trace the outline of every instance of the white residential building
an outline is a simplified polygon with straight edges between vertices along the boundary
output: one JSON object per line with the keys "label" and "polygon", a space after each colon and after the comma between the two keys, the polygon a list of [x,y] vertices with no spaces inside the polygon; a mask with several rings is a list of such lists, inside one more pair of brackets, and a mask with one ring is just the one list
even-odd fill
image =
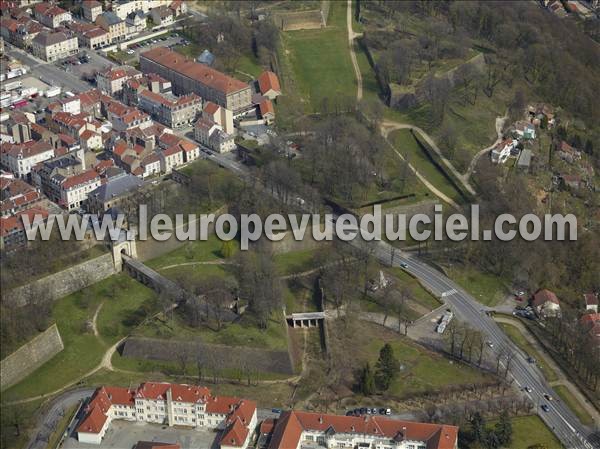
{"label": "white residential building", "polygon": [[518,145],[518,141],[514,139],[506,139],[498,144],[491,152],[491,156],[492,162],[497,163],[505,163],[508,158],[511,154],[511,151]]}
{"label": "white residential building", "polygon": [[53,158],[55,154],[55,150],[48,142],[42,141],[29,141],[22,144],[3,144],[0,151],[0,162],[16,176],[22,178],[30,174],[33,166],[40,162]]}
{"label": "white residential building", "polygon": [[295,411],[289,411],[283,413],[276,422],[268,448],[273,449],[307,448],[348,449],[356,448],[371,449],[457,449],[458,427],[449,425],[424,423],[397,420],[379,416],[354,417]]}
{"label": "white residential building", "polygon": [[35,56],[46,61],[51,62],[76,54],[78,51],[78,38],[74,35],[68,35],[64,32],[41,32],[32,40],[32,51]]}
{"label": "white residential building", "polygon": [[171,426],[180,426],[220,430],[219,443],[237,449],[246,449],[257,422],[256,406],[255,402],[233,397],[213,396],[208,388],[181,384],[147,382],[134,389],[115,387],[102,387],[96,390],[90,402],[86,407],[86,416],[77,429],[78,440],[83,443],[100,444],[113,419],[120,419],[130,421],[152,423]]}

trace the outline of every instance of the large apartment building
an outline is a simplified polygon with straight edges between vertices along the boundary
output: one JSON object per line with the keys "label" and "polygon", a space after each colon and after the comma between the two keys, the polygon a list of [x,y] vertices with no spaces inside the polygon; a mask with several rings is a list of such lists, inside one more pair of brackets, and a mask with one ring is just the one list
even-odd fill
{"label": "large apartment building", "polygon": [[403,421],[377,416],[360,417],[331,415],[316,413],[293,411],[287,411],[276,421],[268,449],[297,449],[304,448],[319,449],[323,448],[336,449],[457,449],[458,428],[450,425],[421,423],[409,421]]}
{"label": "large apartment building", "polygon": [[257,409],[255,401],[223,396],[213,396],[208,388],[182,384],[145,382],[135,389],[108,386],[97,389],[85,410],[86,414],[83,420],[77,428],[78,440],[83,443],[100,444],[112,421],[116,419],[154,424],[216,430],[220,431],[218,438],[221,448],[246,449],[257,422]]}
{"label": "large apartment building", "polygon": [[78,52],[78,38],[74,35],[69,35],[64,32],[41,32],[32,40],[32,51],[34,55],[46,61],[51,62],[70,56]]}
{"label": "large apartment building", "polygon": [[202,99],[194,93],[178,97],[168,94],[155,93],[149,90],[142,90],[138,95],[138,107],[150,114],[161,123],[171,128],[179,128],[185,126],[189,126],[194,120],[201,109],[202,105]]}
{"label": "large apartment building", "polygon": [[206,101],[211,101],[237,113],[250,109],[252,105],[252,95],[251,88],[248,84],[186,57],[165,47],[158,47],[140,54],[140,68],[145,73],[156,73],[172,82],[174,92],[179,95],[194,92]]}

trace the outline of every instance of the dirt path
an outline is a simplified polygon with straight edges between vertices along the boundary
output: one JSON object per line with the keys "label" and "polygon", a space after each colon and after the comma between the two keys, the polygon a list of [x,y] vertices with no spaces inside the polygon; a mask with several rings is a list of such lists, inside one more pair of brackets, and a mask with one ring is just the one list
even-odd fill
{"label": "dirt path", "polygon": [[357,92],[356,96],[357,102],[361,101],[363,96],[362,75],[359,67],[354,49],[354,39],[361,35],[358,33],[354,33],[352,27],[352,0],[347,0],[347,22],[348,40],[351,60],[353,65],[356,77],[357,87]]}
{"label": "dirt path", "polygon": [[497,137],[496,141],[491,145],[479,151],[473,158],[465,174],[463,175],[465,179],[469,179],[472,174],[477,163],[480,157],[492,150],[497,144],[501,142],[502,138],[502,130],[505,122],[507,118],[507,114],[502,117],[497,117],[495,124],[496,129]]}
{"label": "dirt path", "polygon": [[387,138],[390,132],[401,129],[410,129],[420,134],[421,136],[436,153],[444,164],[454,175],[460,181],[463,186],[470,194],[475,195],[476,193],[473,187],[468,183],[468,177],[459,173],[452,163],[445,157],[433,139],[423,130],[419,127],[411,124],[399,123],[394,121],[384,120],[381,125],[383,135]]}
{"label": "dirt path", "polygon": [[104,304],[104,302],[101,302],[98,306],[94,314],[92,321],[92,326],[93,332],[96,337],[101,340],[100,334],[99,334],[97,326],[97,319],[98,315]]}
{"label": "dirt path", "polygon": [[495,321],[508,324],[517,328],[523,336],[538,352],[543,358],[545,363],[556,373],[559,379],[550,383],[551,386],[562,385],[566,387],[577,400],[586,410],[592,417],[595,422],[600,422],[600,413],[587,399],[579,390],[577,386],[570,381],[562,369],[558,366],[554,360],[545,350],[538,341],[522,323],[510,318],[501,317],[496,315],[494,318]]}
{"label": "dirt path", "polygon": [[214,261],[205,261],[187,262],[176,264],[169,265],[162,267],[156,269],[156,271],[160,271],[173,268],[184,266],[207,265],[221,265],[230,263],[224,260],[216,260]]}

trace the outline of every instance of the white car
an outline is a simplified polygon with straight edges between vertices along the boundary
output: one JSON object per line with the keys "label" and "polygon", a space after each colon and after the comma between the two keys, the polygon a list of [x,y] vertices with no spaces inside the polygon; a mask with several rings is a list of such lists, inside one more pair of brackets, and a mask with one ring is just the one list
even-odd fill
{"label": "white car", "polygon": [[130,49],[128,51],[127,49],[127,54],[131,55],[135,53],[134,50]]}
{"label": "white car", "polygon": [[488,347],[493,348],[494,346],[493,341],[492,343],[489,339],[486,343]]}

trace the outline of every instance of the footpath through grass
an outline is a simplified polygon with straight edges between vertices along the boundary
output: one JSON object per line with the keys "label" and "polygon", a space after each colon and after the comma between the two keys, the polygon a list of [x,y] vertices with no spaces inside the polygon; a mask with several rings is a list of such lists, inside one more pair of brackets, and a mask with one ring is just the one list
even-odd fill
{"label": "footpath through grass", "polygon": [[[17,400],[50,393],[77,379],[87,373],[100,363],[103,355],[108,348],[122,337],[145,316],[150,313],[155,294],[151,290],[124,274],[118,274],[57,301],[52,309],[52,318],[56,322],[64,344],[64,349],[54,357],[20,382],[3,393],[3,400]],[[100,339],[94,335],[92,324],[94,314],[101,302],[105,302],[97,318],[97,325],[100,335]]]}
{"label": "footpath through grass", "polygon": [[536,363],[544,375],[545,378],[550,382],[558,380],[558,377],[555,371],[549,366],[541,355],[526,338],[518,327],[512,324],[504,323],[498,323],[499,325],[511,340],[523,351],[528,355],[536,359]]}
{"label": "footpath through grass", "polygon": [[323,100],[328,98],[331,102],[343,97],[356,97],[356,80],[350,57],[346,23],[346,2],[331,2],[327,27],[320,29],[292,31],[284,32],[282,40],[284,48],[282,56],[289,59],[302,97],[311,107],[307,112],[312,112],[321,108]]}
{"label": "footpath through grass", "polygon": [[434,165],[425,153],[419,146],[417,142],[408,129],[399,129],[391,132],[388,137],[391,143],[416,170],[422,175],[435,187],[451,199],[458,203],[464,202],[461,195],[446,177],[444,173]]}

